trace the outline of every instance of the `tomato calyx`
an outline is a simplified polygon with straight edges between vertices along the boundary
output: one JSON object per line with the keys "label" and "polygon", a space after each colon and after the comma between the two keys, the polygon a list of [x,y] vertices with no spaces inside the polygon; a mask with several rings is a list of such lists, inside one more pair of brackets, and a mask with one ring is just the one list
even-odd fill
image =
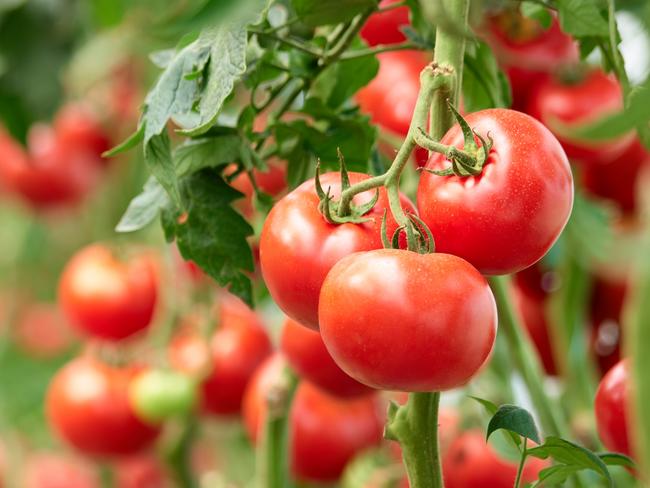
{"label": "tomato calyx", "polygon": [[[351,202],[346,204],[343,200],[335,201],[330,194],[330,186],[325,192],[320,181],[320,160],[316,166],[315,183],[316,192],[320,200],[319,207],[319,211],[328,222],[333,224],[354,223],[363,223],[373,220],[364,216],[374,207],[378,200],[379,196],[379,189],[377,188],[375,194],[371,200],[362,205],[355,205]],[[339,158],[341,179],[341,192],[343,192],[351,187],[349,177],[342,154],[338,148],[337,150]]]}
{"label": "tomato calyx", "polygon": [[[442,144],[430,138],[423,129],[419,128],[415,135],[415,143],[427,150],[443,154],[451,162],[451,166],[442,170],[434,170],[423,168],[424,170],[439,176],[447,176],[454,175],[462,177],[475,176],[481,174],[494,142],[488,132],[487,139],[477,132],[473,130],[459,112],[448,101],[448,106],[456,119],[463,133],[464,144],[463,149]],[[477,144],[476,139],[481,143]]]}
{"label": "tomato calyx", "polygon": [[383,216],[380,230],[383,247],[387,249],[400,249],[400,236],[403,232],[406,235],[407,249],[422,254],[429,254],[435,252],[435,241],[432,233],[429,228],[418,216],[413,213],[407,213],[408,220],[406,224],[398,227],[389,239],[387,229],[387,210],[385,210]]}

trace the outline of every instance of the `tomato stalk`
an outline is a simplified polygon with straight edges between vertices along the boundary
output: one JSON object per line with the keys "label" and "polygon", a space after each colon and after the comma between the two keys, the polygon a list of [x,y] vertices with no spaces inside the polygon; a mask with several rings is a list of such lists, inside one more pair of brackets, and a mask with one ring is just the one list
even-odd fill
{"label": "tomato stalk", "polygon": [[178,486],[182,488],[197,488],[198,484],[194,477],[191,465],[191,450],[197,430],[197,424],[196,419],[189,417],[184,420],[183,429],[179,436],[171,446],[165,455],[166,462],[172,473]]}
{"label": "tomato stalk", "polygon": [[289,467],[289,417],[291,404],[297,384],[297,377],[292,370],[286,367],[274,388],[270,390],[267,400],[267,412],[262,439],[258,452],[258,461],[257,486],[267,488],[285,488],[291,485]]}

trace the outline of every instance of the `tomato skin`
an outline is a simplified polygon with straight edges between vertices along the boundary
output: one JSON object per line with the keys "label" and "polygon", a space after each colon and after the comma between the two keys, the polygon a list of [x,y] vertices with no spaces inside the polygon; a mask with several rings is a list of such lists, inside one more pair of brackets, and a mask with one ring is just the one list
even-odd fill
{"label": "tomato skin", "polygon": [[[374,220],[360,224],[349,223],[338,225],[328,223],[318,210],[319,200],[314,187],[314,180],[308,180],[275,204],[265,221],[260,240],[260,261],[263,277],[271,295],[280,308],[291,318],[308,327],[318,330],[318,299],[322,283],[331,267],[344,256],[358,251],[382,248],[381,235],[381,220],[389,204],[385,189],[379,189],[379,198],[374,208],[365,215]],[[321,183],[326,192],[329,186],[332,197],[338,199],[340,195],[340,175],[334,172],[321,175]],[[354,204],[360,205],[371,200],[375,190],[362,193],[355,197]],[[392,235],[398,226],[388,211],[387,222],[388,235]],[[352,184],[369,177],[360,173],[349,173]],[[413,212],[413,205],[404,196],[401,203],[407,212]]]}
{"label": "tomato skin", "polygon": [[[268,171],[263,171],[256,169],[253,170],[253,176],[259,189],[265,193],[272,196],[276,196],[282,193],[287,187],[286,178],[286,163],[276,158],[270,158],[268,162]],[[252,216],[254,212],[254,207],[253,203],[254,191],[250,178],[246,172],[242,172],[232,180],[231,186],[245,195],[242,201],[237,202],[238,207],[244,216]]]}
{"label": "tomato skin", "polygon": [[[457,438],[451,445],[443,459],[443,475],[446,488],[511,488],[515,480],[518,466],[517,462],[510,461],[500,458],[491,446],[486,443],[484,434],[480,431],[468,431]],[[547,460],[529,457],[524,467],[521,480],[522,485],[537,480],[539,471],[551,465]]]}
{"label": "tomato skin", "polygon": [[[468,177],[440,176],[425,171],[421,176],[417,196],[419,215],[433,233],[437,251],[457,255],[467,260],[484,274],[492,275],[512,273],[525,269],[541,259],[557,239],[569,218],[573,202],[573,178],[567,158],[557,139],[541,124],[528,115],[508,109],[489,109],[469,114],[466,119],[470,126],[484,136],[490,135],[494,143],[481,175]],[[440,141],[444,144],[463,148],[463,139],[460,127],[456,123]],[[442,154],[432,153],[426,168],[434,170],[446,169],[450,164]]]}
{"label": "tomato skin", "polygon": [[53,123],[54,129],[57,133],[60,143],[68,147],[75,148],[76,151],[86,151],[100,163],[107,163],[109,159],[102,159],[101,154],[109,149],[111,144],[108,136],[99,122],[98,117],[87,107],[79,103],[70,103],[65,105],[59,110]]}
{"label": "tomato skin", "polygon": [[408,251],[384,249],[353,254],[337,263],[328,274],[321,292],[319,311],[322,336],[328,350],[338,365],[348,374],[364,384],[379,389],[403,391],[442,391],[463,385],[472,378],[486,361],[493,347],[497,325],[496,305],[491,291],[484,277],[468,263],[459,257],[439,253],[423,255]]}
{"label": "tomato skin", "polygon": [[[302,381],[297,388],[290,412],[290,436],[292,472],[297,479],[305,481],[333,481],[339,478],[345,466],[357,452],[378,444],[382,437],[383,426],[382,405],[377,396],[373,395],[354,399],[342,399],[328,395],[306,381]],[[254,441],[259,439],[266,413],[266,394],[286,363],[280,354],[276,354],[267,360],[256,373],[247,390],[244,405],[244,420],[248,433]]]}
{"label": "tomato skin", "polygon": [[628,404],[630,400],[629,381],[629,363],[624,359],[610,369],[601,381],[597,390],[595,400],[595,413],[597,429],[600,438],[606,448],[615,452],[619,452],[631,456],[632,454],[628,426]]}
{"label": "tomato skin", "polygon": [[88,455],[102,457],[123,456],[133,454],[151,445],[159,434],[159,428],[144,423],[136,417],[129,403],[128,390],[132,378],[138,373],[138,369],[132,367],[118,368],[109,366],[89,357],[79,357],[69,363],[55,375],[48,389],[46,401],[47,415],[50,423],[61,437],[80,451]]}
{"label": "tomato skin", "polygon": [[220,415],[236,414],[240,412],[246,386],[257,368],[272,352],[272,346],[267,333],[257,314],[234,296],[228,295],[222,297],[219,328],[213,335],[209,343],[212,369],[202,385],[203,408],[210,413]]}
{"label": "tomato skin", "polygon": [[[401,32],[400,27],[410,25],[409,16],[409,8],[406,6],[400,6],[385,12],[375,13],[370,16],[360,31],[360,36],[371,46],[375,46],[381,44],[396,44],[406,40],[405,35]],[[401,0],[383,0],[379,2],[379,8],[384,8]]]}
{"label": "tomato skin", "polygon": [[76,338],[71,326],[65,319],[57,305],[49,303],[34,303],[27,306],[20,314],[13,332],[14,339],[19,346],[30,355],[39,358],[49,358],[56,357],[70,348]]}
{"label": "tomato skin", "polygon": [[639,205],[637,187],[637,180],[643,168],[650,166],[650,153],[636,138],[625,152],[610,162],[602,165],[585,167],[582,181],[585,189],[593,195],[607,200],[616,204],[623,215],[634,215],[637,211]]}
{"label": "tomato skin", "polygon": [[329,354],[319,333],[301,325],[287,317],[284,324],[281,337],[281,349],[293,369],[303,378],[332,395],[345,398],[363,395],[370,393],[371,389],[355,380],[342,371]]}
{"label": "tomato skin", "polygon": [[552,130],[562,145],[570,159],[582,163],[586,166],[610,162],[622,154],[634,141],[634,134],[630,133],[605,141],[587,141],[565,136],[553,128],[559,122],[571,127],[580,127],[601,119],[609,114],[623,110],[623,98],[621,86],[613,75],[609,75],[598,69],[592,69],[579,81],[573,84],[565,84],[553,77],[549,77],[540,84],[531,95],[526,112],[541,121]]}
{"label": "tomato skin", "polygon": [[22,470],[21,486],[25,488],[100,488],[101,483],[98,475],[90,464],[81,459],[66,455],[44,452],[40,452],[29,456]]}
{"label": "tomato skin", "polygon": [[69,319],[86,333],[107,340],[121,340],[147,328],[152,320],[157,300],[158,288],[156,267],[152,257],[145,253],[133,257],[127,262],[119,262],[107,247],[99,244],[93,244],[78,251],[67,264],[62,274],[59,284],[59,302]]}
{"label": "tomato skin", "polygon": [[115,488],[171,488],[172,485],[164,467],[155,457],[147,454],[143,454],[118,460],[114,467]]}
{"label": "tomato skin", "polygon": [[372,122],[401,136],[405,136],[408,131],[419,91],[420,81],[420,73],[429,61],[421,51],[403,51],[385,52],[377,55],[380,65],[378,73],[370,83],[357,92],[355,96],[362,112],[370,115]]}

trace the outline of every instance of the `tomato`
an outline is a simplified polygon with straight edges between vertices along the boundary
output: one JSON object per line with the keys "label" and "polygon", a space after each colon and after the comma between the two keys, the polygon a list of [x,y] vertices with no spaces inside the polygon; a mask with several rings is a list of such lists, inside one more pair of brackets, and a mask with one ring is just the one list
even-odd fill
{"label": "tomato", "polygon": [[109,149],[111,145],[108,136],[99,121],[97,117],[90,108],[79,103],[70,103],[61,107],[53,123],[53,125],[61,144],[73,148],[78,152],[86,151],[99,162],[107,162],[107,159],[102,160],[101,154]]}
{"label": "tomato", "polygon": [[[570,167],[562,147],[548,129],[528,115],[508,109],[489,109],[469,114],[466,119],[470,127],[485,137],[490,136],[494,142],[483,170],[477,177],[440,176],[424,171],[419,182],[417,199],[420,216],[433,233],[437,251],[457,255],[467,260],[484,274],[508,274],[527,268],[542,258],[559,236],[569,217],[573,202],[573,181]],[[463,148],[463,137],[460,128],[456,123],[440,141],[445,144]],[[450,166],[444,155],[433,152],[427,165],[427,169],[440,170]]]}
{"label": "tomato", "polygon": [[114,484],[116,488],[171,488],[171,483],[165,469],[157,459],[151,455],[144,454],[134,456],[118,460],[114,465]]}
{"label": "tomato", "polygon": [[420,83],[420,73],[429,61],[421,51],[395,51],[382,53],[377,55],[380,65],[378,73],[370,83],[357,92],[355,96],[362,112],[370,115],[372,122],[401,136],[405,136],[408,131],[418,95]]}
{"label": "tomato", "polygon": [[133,454],[151,445],[159,434],[159,428],[145,423],[137,418],[129,403],[128,392],[130,382],[139,371],[135,367],[113,367],[88,357],[79,357],[68,364],[55,375],[48,389],[46,401],[47,416],[51,425],[61,437],[84,454],[103,457],[112,456],[121,456]]}
{"label": "tomato", "polygon": [[493,347],[497,325],[496,305],[491,291],[484,277],[467,262],[456,256],[436,253],[423,255],[410,251],[382,249],[352,255],[339,261],[328,274],[321,291],[319,309],[321,333],[328,350],[338,365],[349,375],[368,386],[380,389],[404,391],[442,391],[463,385],[473,377],[486,361]]}
{"label": "tomato", "polygon": [[152,423],[160,422],[172,417],[185,415],[192,411],[196,403],[197,398],[196,383],[188,376],[177,372],[160,370],[146,370],[137,375],[131,382],[129,388],[130,404],[138,417]]}
{"label": "tomato", "polygon": [[158,294],[157,271],[152,256],[143,253],[136,255],[126,262],[119,261],[106,246],[94,244],[82,249],[75,254],[66,265],[59,282],[59,301],[64,311],[73,323],[89,335],[109,340],[121,340],[147,328],[151,323],[155,309]]}
{"label": "tomato", "polygon": [[[382,436],[383,426],[382,405],[377,396],[372,395],[354,399],[342,399],[328,395],[309,383],[304,381],[298,385],[291,408],[289,421],[292,471],[298,480],[319,481],[333,481],[339,478],[346,465],[357,452],[380,443]],[[284,366],[284,359],[277,353],[267,360],[256,373],[247,390],[244,403],[244,420],[248,433],[254,441],[259,437],[266,413],[266,396]]]}
{"label": "tomato", "polygon": [[609,279],[597,278],[594,282],[590,302],[590,319],[592,332],[591,339],[591,345],[602,375],[606,372],[620,361],[620,349],[622,341],[622,316],[628,287],[626,282]]}
{"label": "tomato", "polygon": [[333,395],[343,397],[352,397],[367,394],[373,390],[353,379],[339,368],[328,352],[319,333],[305,327],[290,319],[286,319],[283,328],[281,338],[281,349],[291,366],[300,376]]}
{"label": "tomato", "polygon": [[[406,6],[399,6],[391,9],[385,12],[374,13],[368,19],[360,31],[360,36],[371,46],[375,46],[381,44],[396,44],[406,40],[406,36],[402,33],[401,27],[410,25],[409,16],[409,8]],[[385,8],[401,0],[383,0],[379,2],[379,8]]]}
{"label": "tomato", "polygon": [[75,334],[70,325],[65,319],[56,304],[42,303],[33,303],[20,313],[13,332],[16,343],[29,354],[39,358],[50,358],[65,352],[73,343],[75,339]]}
{"label": "tomato", "polygon": [[513,108],[521,109],[525,107],[528,99],[535,86],[549,74],[557,71],[564,66],[576,64],[579,60],[578,44],[568,35],[562,32],[556,17],[553,15],[550,27],[546,29],[536,20],[526,17],[517,11],[509,10],[488,19],[484,36],[510,80],[513,98]]}
{"label": "tomato", "polygon": [[57,453],[39,452],[29,456],[22,470],[21,483],[22,488],[100,488],[101,484],[98,474],[88,462],[71,456]]}
{"label": "tomato", "polygon": [[35,124],[30,130],[28,136],[28,153],[14,147],[0,166],[6,186],[36,208],[46,208],[57,206],[75,204],[85,197],[95,184],[99,174],[96,166],[85,152],[76,151],[74,147],[66,146],[60,141],[52,128],[42,124]]}
{"label": "tomato", "polygon": [[[272,196],[276,196],[282,193],[286,188],[286,163],[276,158],[270,158],[267,163],[268,167],[267,171],[263,171],[256,169],[253,170],[253,175],[259,190]],[[232,180],[231,185],[234,188],[244,194],[244,200],[237,203],[243,215],[250,217],[254,211],[253,201],[254,191],[250,178],[246,172],[242,172]]]}
{"label": "tomato", "polygon": [[585,167],[583,174],[583,186],[593,195],[605,199],[615,204],[624,215],[632,215],[636,213],[640,204],[637,189],[637,181],[642,169],[650,165],[650,154],[637,138],[621,156],[606,164]]}
{"label": "tomato", "polygon": [[629,133],[613,139],[594,141],[583,140],[566,134],[567,129],[558,125],[562,124],[570,129],[590,124],[623,109],[623,97],[620,84],[613,75],[609,75],[597,68],[588,71],[580,80],[570,83],[564,83],[559,79],[551,77],[541,83],[531,95],[527,108],[527,112],[541,121],[553,131],[560,141],[570,159],[587,165],[600,164],[610,162],[622,154],[634,142],[634,133]]}
{"label": "tomato", "polygon": [[629,368],[627,361],[623,360],[610,369],[600,382],[595,399],[595,411],[596,423],[599,436],[606,448],[612,451],[619,452],[630,456],[632,451],[628,427],[628,402],[630,401]]}
{"label": "tomato", "polygon": [[[371,221],[360,224],[349,223],[338,225],[328,223],[318,210],[319,202],[313,179],[304,183],[276,203],[266,219],[260,238],[260,260],[263,277],[271,295],[280,308],[291,318],[308,327],[318,330],[318,299],[322,283],[331,267],[342,257],[358,251],[382,248],[381,235],[381,220],[389,204],[385,189],[380,189],[378,202],[366,215]],[[332,172],[321,175],[321,182],[325,192],[329,188],[334,199],[340,197],[340,174]],[[355,196],[354,204],[361,205],[371,200],[376,192],[368,191]],[[390,236],[397,228],[397,224],[388,211],[387,230]],[[367,178],[364,174],[350,172],[350,180],[352,184]],[[413,211],[412,204],[403,196],[402,205],[409,212]]]}
{"label": "tomato", "polygon": [[[550,375],[557,375],[557,370],[554,358],[549,325],[547,319],[547,296],[531,293],[516,280],[513,281],[513,297],[514,305],[518,312],[524,325],[538,352],[546,373]],[[533,269],[536,267],[532,267],[528,269]]]}
{"label": "tomato", "polygon": [[204,371],[208,362],[207,373],[201,386],[203,407],[207,412],[219,415],[236,414],[240,411],[245,388],[256,369],[272,351],[272,346],[267,333],[257,314],[236,297],[224,294],[221,298],[219,317],[219,327],[213,335],[208,344],[208,358],[205,358],[205,344],[197,334],[183,336],[174,343],[171,351],[172,363],[181,369],[190,373]]}
{"label": "tomato", "polygon": [[[519,462],[502,459],[486,441],[484,434],[480,431],[467,431],[453,442],[443,459],[443,475],[446,488],[511,488],[514,484]],[[548,461],[530,457],[526,460],[521,479],[522,485],[535,481],[538,477],[539,472],[550,465]]]}
{"label": "tomato", "polygon": [[15,190],[15,183],[16,176],[20,169],[29,165],[28,156],[22,145],[18,143],[4,127],[0,123],[0,189],[2,192]]}

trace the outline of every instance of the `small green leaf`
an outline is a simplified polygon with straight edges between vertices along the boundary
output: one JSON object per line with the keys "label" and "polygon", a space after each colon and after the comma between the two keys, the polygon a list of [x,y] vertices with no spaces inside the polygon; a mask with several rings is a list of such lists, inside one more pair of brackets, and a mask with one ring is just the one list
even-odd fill
{"label": "small green leaf", "polygon": [[183,206],[178,185],[175,169],[172,158],[169,137],[165,131],[160,134],[156,135],[149,139],[144,148],[144,156],[145,162],[150,172],[167,192],[173,201],[175,205],[182,208]]}
{"label": "small green leaf", "polygon": [[604,453],[597,453],[598,457],[608,466],[622,466],[627,468],[634,469],[635,465],[634,460],[627,456],[623,454],[619,453],[606,452]]}
{"label": "small green leaf", "polygon": [[476,401],[481,404],[490,415],[493,416],[497,413],[498,409],[498,406],[492,402],[488,400],[473,396],[468,397]]}
{"label": "small green leaf", "polygon": [[191,140],[175,148],[173,155],[176,166],[177,175],[187,175],[195,172],[207,167],[213,167],[234,162],[240,159],[240,153],[242,145],[242,140],[239,135],[231,133],[232,134],[225,134],[214,137],[203,137]]}
{"label": "small green leaf", "polygon": [[115,228],[116,232],[132,232],[141,229],[155,219],[161,209],[167,206],[169,198],[162,186],[158,183],[154,177],[150,177],[145,184],[142,192],[131,200],[126,211]]}
{"label": "small green leaf", "polygon": [[124,141],[118,145],[103,153],[102,157],[108,158],[129,150],[136,146],[143,140],[144,134],[144,127],[145,126],[141,125],[136,132],[131,135]]}
{"label": "small green leaf", "polygon": [[501,405],[488,424],[486,439],[488,439],[493,432],[499,429],[503,429],[518,434],[523,437],[534,441],[539,444],[540,440],[536,425],[532,416],[528,411],[515,405],[509,405]]}
{"label": "small green leaf", "polygon": [[571,476],[581,470],[579,467],[572,465],[566,465],[562,464],[560,465],[555,465],[541,470],[538,476],[538,480],[534,483],[533,488],[540,486],[550,486],[562,484]]}
{"label": "small green leaf", "polygon": [[377,0],[290,0],[299,18],[306,24],[310,26],[319,26],[347,22],[359,14],[369,9],[377,6]]}
{"label": "small green leaf", "polygon": [[469,50],[465,56],[465,69],[463,73],[463,100],[467,113],[491,107],[509,107],[511,103],[510,88],[507,79],[498,66],[491,49],[484,42],[477,42],[472,55]]}
{"label": "small green leaf", "polygon": [[539,4],[533,2],[527,1],[523,1],[521,4],[521,12],[524,16],[538,21],[543,28],[547,29],[551,26],[552,22],[552,16],[547,8]]}
{"label": "small green leaf", "polygon": [[575,471],[585,469],[592,470],[608,481],[609,486],[613,486],[611,476],[604,462],[593,452],[585,448],[574,443],[558,437],[553,436],[549,436],[542,445],[528,450],[528,455],[543,459],[550,457],[555,461],[566,465],[566,470],[571,469]]}
{"label": "small green leaf", "polygon": [[608,25],[605,17],[598,7],[599,2],[592,0],[557,0],[557,4],[560,24],[563,31],[577,37],[593,36],[608,37]]}

